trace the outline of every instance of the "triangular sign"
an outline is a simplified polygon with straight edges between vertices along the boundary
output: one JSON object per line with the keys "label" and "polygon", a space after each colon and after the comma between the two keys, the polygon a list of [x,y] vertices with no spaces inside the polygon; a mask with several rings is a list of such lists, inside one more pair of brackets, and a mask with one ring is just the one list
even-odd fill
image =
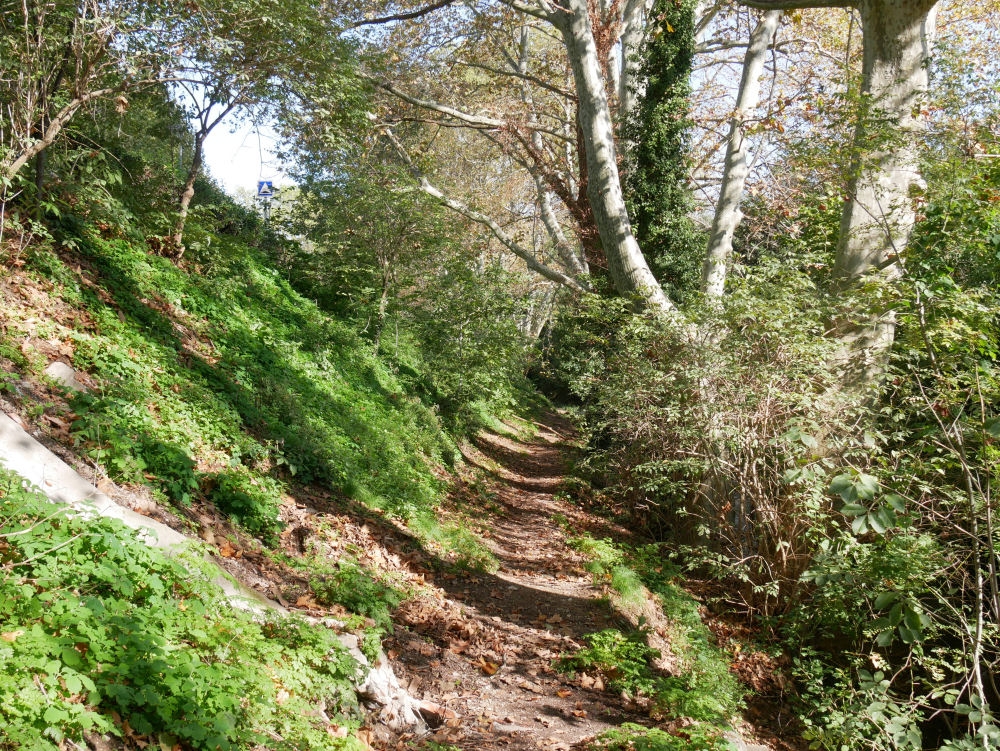
{"label": "triangular sign", "polygon": [[261,198],[268,198],[273,197],[274,193],[272,181],[258,181],[257,188],[257,196]]}

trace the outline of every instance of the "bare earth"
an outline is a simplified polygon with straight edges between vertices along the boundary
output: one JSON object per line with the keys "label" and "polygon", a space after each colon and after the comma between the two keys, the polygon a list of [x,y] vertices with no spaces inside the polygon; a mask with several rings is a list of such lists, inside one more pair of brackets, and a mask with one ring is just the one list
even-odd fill
{"label": "bare earth", "polygon": [[410,692],[444,707],[432,720],[443,723],[435,734],[435,741],[471,749],[566,749],[614,725],[642,719],[625,708],[620,698],[602,691],[600,680],[584,675],[572,682],[552,669],[553,658],[583,646],[582,635],[611,626],[614,615],[584,569],[582,557],[567,546],[559,521],[560,515],[577,527],[602,525],[598,519],[584,518],[580,510],[555,496],[565,468],[568,424],[551,417],[528,443],[493,434],[484,434],[464,450],[466,461],[486,475],[491,514],[482,533],[501,566],[496,574],[439,575],[426,595],[405,604],[396,615],[401,626],[386,645],[402,680],[410,679]]}

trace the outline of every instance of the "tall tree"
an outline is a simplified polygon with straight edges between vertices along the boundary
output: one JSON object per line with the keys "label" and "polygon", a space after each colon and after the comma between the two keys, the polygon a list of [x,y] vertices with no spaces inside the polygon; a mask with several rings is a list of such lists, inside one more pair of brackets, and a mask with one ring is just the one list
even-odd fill
{"label": "tall tree", "polygon": [[749,142],[744,124],[759,103],[760,81],[769,46],[773,43],[783,11],[773,10],[764,14],[752,33],[745,55],[735,109],[731,117],[722,180],[703,267],[702,288],[708,298],[720,298],[724,291],[728,265],[732,252],[733,235],[742,218],[740,207],[749,170],[748,156]]}
{"label": "tall tree", "polygon": [[[247,0],[241,3],[227,2],[203,2],[192,20],[192,43],[174,71],[181,102],[188,111],[194,129],[194,147],[178,202],[178,212],[173,233],[173,244],[179,253],[183,252],[183,233],[196,181],[202,166],[205,141],[213,130],[233,114],[265,119],[282,110],[290,112],[311,97],[313,106],[320,106],[319,99],[328,94],[330,81],[346,72],[347,44],[336,40],[325,14],[312,3],[305,0]],[[356,108],[344,108],[341,112],[355,112]],[[340,117],[327,118],[335,123]]]}
{"label": "tall tree", "polygon": [[900,273],[900,260],[914,222],[912,191],[920,182],[916,154],[916,138],[919,131],[919,104],[928,87],[927,62],[929,58],[936,0],[740,0],[744,5],[769,10],[829,7],[856,8],[860,13],[863,35],[862,105],[855,136],[855,152],[849,187],[849,199],[845,204],[834,272],[847,283],[876,271],[891,279]]}
{"label": "tall tree", "polygon": [[[8,0],[0,4],[0,186],[5,192],[23,167],[50,147],[77,113],[95,100],[124,95],[128,90],[158,80],[161,63],[178,49],[176,17],[167,4],[122,0],[103,2],[96,0],[25,0],[21,3]],[[36,172],[39,180],[45,165],[38,163]]]}

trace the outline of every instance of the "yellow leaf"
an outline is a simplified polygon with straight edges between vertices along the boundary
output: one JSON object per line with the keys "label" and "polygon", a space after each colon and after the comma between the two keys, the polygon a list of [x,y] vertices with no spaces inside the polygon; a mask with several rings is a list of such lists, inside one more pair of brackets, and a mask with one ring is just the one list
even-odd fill
{"label": "yellow leaf", "polygon": [[480,658],[478,665],[486,674],[491,676],[497,673],[499,669],[499,665],[491,662],[486,661],[484,658]]}

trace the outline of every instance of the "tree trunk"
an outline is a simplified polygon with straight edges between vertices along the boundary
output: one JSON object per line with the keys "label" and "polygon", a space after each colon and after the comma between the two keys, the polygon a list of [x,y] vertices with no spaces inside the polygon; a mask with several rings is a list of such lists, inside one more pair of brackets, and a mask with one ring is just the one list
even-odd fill
{"label": "tree trunk", "polygon": [[[917,154],[920,100],[928,86],[927,64],[934,22],[936,0],[864,0],[860,4],[864,48],[861,115],[857,124],[855,156],[848,191],[850,198],[843,210],[834,273],[845,290],[864,277],[876,276],[889,283],[902,274],[901,257],[908,242],[915,219],[913,190],[922,187]],[[895,334],[895,313],[890,310],[862,322],[838,326],[844,345],[840,356],[848,385],[866,386],[882,374]],[[873,136],[877,144],[871,152],[860,151]]]}
{"label": "tree trunk", "polygon": [[862,93],[865,99],[857,128],[856,144],[859,148],[875,132],[887,128],[892,131],[872,153],[857,153],[848,190],[851,200],[845,204],[834,272],[844,281],[850,282],[873,270],[881,270],[889,279],[899,275],[899,255],[905,249],[914,221],[911,190],[922,183],[918,170],[916,148],[919,103],[928,86],[927,62],[936,0],[863,0],[860,4],[864,51]]}
{"label": "tree trunk", "polygon": [[708,298],[720,298],[724,292],[734,233],[743,217],[740,207],[749,170],[747,157],[749,145],[742,124],[758,105],[760,94],[760,81],[768,49],[774,40],[783,12],[775,10],[766,12],[752,33],[745,56],[735,111],[731,119],[722,181],[703,270],[703,291]]}
{"label": "tree trunk", "polygon": [[182,256],[184,251],[183,240],[183,235],[190,205],[194,195],[194,186],[201,169],[203,158],[203,147],[207,133],[202,132],[196,135],[192,160],[183,189],[180,195],[177,219],[172,240],[178,259]]}
{"label": "tree trunk", "polygon": [[579,101],[579,125],[586,153],[587,193],[615,289],[622,295],[639,297],[649,307],[664,313],[676,310],[651,272],[633,234],[621,187],[612,122],[589,12],[587,0],[568,0],[551,18],[563,37],[572,67]]}
{"label": "tree trunk", "polygon": [[648,18],[654,0],[626,0],[622,15],[623,19],[620,43],[621,47],[621,62],[622,70],[619,83],[619,122],[626,122],[642,97],[643,81],[640,75],[640,63],[639,56],[645,41]]}

